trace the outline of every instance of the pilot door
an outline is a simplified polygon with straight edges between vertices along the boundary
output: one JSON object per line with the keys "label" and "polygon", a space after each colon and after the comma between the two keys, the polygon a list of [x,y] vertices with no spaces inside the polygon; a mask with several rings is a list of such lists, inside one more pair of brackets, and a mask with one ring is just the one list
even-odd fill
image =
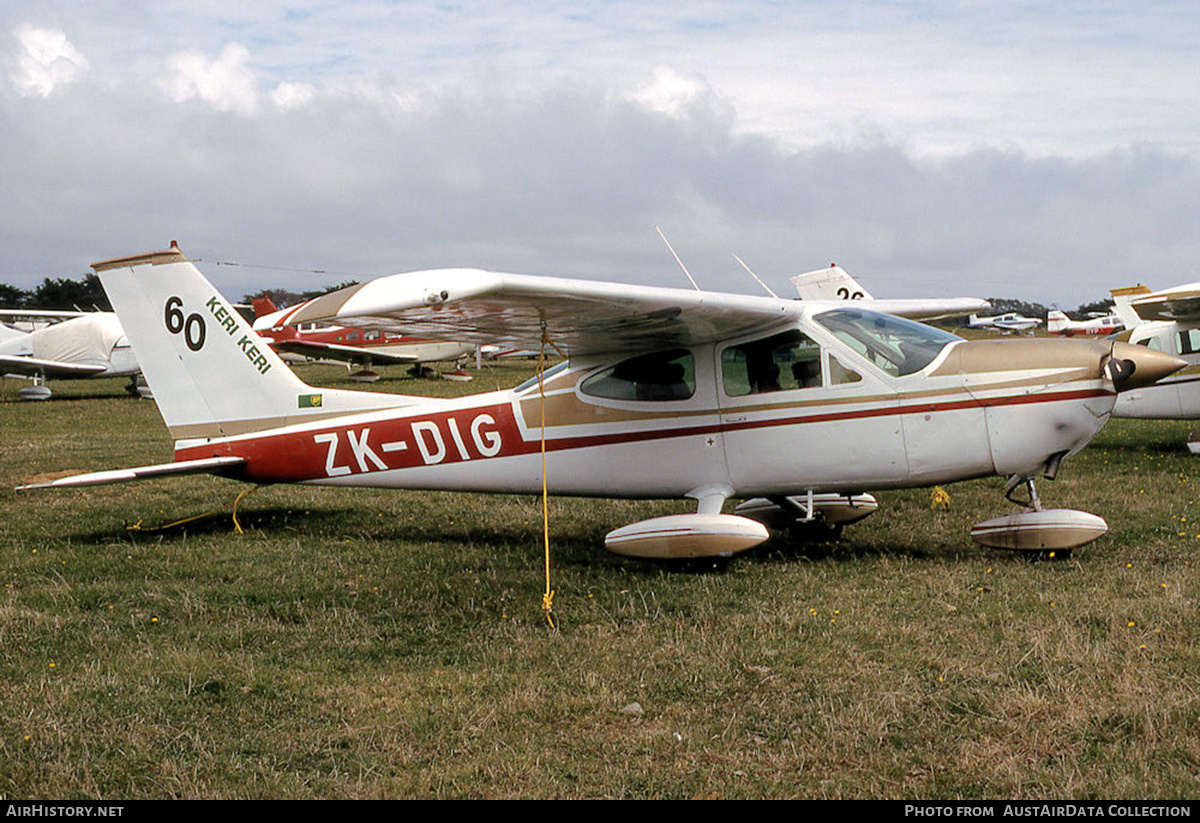
{"label": "pilot door", "polygon": [[738,496],[804,492],[809,489],[821,491],[859,491],[882,487],[901,480],[908,474],[899,404],[895,391],[850,353],[830,350],[796,328],[719,347],[715,353],[722,429],[729,472]]}

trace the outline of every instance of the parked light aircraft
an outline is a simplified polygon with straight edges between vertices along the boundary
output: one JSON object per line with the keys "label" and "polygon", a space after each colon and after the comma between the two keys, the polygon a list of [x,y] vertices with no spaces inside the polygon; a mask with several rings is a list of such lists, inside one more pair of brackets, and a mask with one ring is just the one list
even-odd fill
{"label": "parked light aircraft", "polygon": [[[1162,380],[1161,385],[1143,387],[1120,396],[1113,416],[1135,418],[1166,419],[1200,419],[1200,282],[1154,292],[1144,285],[1112,290],[1117,311],[1125,322],[1127,330],[1119,335],[1118,339],[1181,357],[1188,364],[1185,368]],[[1200,452],[1200,440],[1188,443],[1192,452]]]}
{"label": "parked light aircraft", "polygon": [[[70,379],[127,375],[134,377],[140,370],[116,314],[109,312],[63,313],[38,312],[33,315],[42,320],[57,317],[69,318],[24,332],[0,324],[0,373],[18,376],[32,380],[32,385],[21,389],[19,394],[23,399],[42,400],[51,397],[51,390],[45,384],[46,379]],[[32,313],[9,311],[9,317],[28,316]]]}
{"label": "parked light aircraft", "polygon": [[851,300],[866,308],[913,319],[930,320],[943,317],[960,316],[987,310],[991,307],[988,301],[975,298],[921,298],[877,299],[843,269],[833,263],[829,267],[793,276],[790,281],[801,299],[815,301]]}
{"label": "parked light aircraft", "polygon": [[333,361],[358,369],[351,377],[360,382],[375,382],[380,376],[371,369],[374,364],[401,364],[419,368],[422,363],[459,360],[473,354],[475,346],[456,342],[432,340],[380,329],[348,328],[307,324],[302,329],[275,322],[281,314],[269,299],[259,298],[252,301],[256,316],[253,328],[281,355],[295,355],[302,360]]}
{"label": "parked light aircraft", "polygon": [[643,557],[729,556],[765,541],[770,533],[759,521],[721,511],[730,498],[761,497],[796,520],[812,518],[818,493],[852,496],[865,490],[920,486],[994,474],[1010,477],[1010,494],[1024,481],[1033,510],[992,525],[988,545],[1023,546],[1021,534],[1048,529],[1041,516],[1064,511],[1078,519],[1055,531],[1102,533],[1094,516],[1068,510],[1042,510],[1031,478],[1040,473],[1053,478],[1063,458],[1083,447],[1108,419],[1117,393],[1171,373],[1182,361],[1144,347],[1076,340],[967,341],[932,327],[851,305],[454,269],[397,274],[336,291],[288,310],[286,322],[408,328],[417,334],[541,349],[549,341],[568,358],[517,388],[452,400],[315,388],[300,381],[174,245],[169,250],[93,264],[137,352],[175,446],[176,462],[75,476],[24,488],[67,487],[179,474],[211,473],[259,484],[286,483],[516,493],[539,493],[545,478],[552,493],[585,496],[695,499],[697,512],[641,521],[610,532],[605,545],[620,553]]}
{"label": "parked light aircraft", "polygon": [[1117,313],[1095,316],[1083,321],[1073,321],[1064,312],[1057,310],[1050,310],[1047,317],[1047,331],[1053,335],[1073,336],[1078,335],[1091,335],[1106,336],[1116,333],[1125,328],[1125,324]]}
{"label": "parked light aircraft", "polygon": [[975,314],[971,314],[968,321],[968,327],[975,329],[989,329],[1003,332],[1028,331],[1038,327],[1043,322],[1038,318],[1030,318],[1014,312],[988,317],[979,317]]}

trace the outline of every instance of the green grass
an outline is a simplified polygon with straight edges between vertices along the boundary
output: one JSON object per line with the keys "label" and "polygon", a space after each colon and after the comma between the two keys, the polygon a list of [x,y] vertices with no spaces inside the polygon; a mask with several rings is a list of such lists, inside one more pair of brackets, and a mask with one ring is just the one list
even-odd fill
{"label": "green grass", "polygon": [[[234,534],[227,507],[242,485],[202,477],[19,495],[11,487],[34,474],[169,461],[170,445],[152,402],[129,399],[115,380],[55,384],[56,401],[19,403],[11,380],[0,391],[0,794],[11,798],[412,797],[1193,798],[1200,794],[1199,617],[1200,513],[1195,461],[1183,447],[1189,424],[1116,421],[1040,489],[1047,505],[1085,508],[1107,517],[1112,532],[1066,561],[1033,563],[971,544],[969,525],[1009,510],[998,479],[952,485],[949,511],[931,510],[929,490],[884,493],[879,514],[848,529],[839,544],[799,547],[775,540],[715,573],[682,572],[617,558],[602,549],[604,532],[636,519],[689,509],[687,502],[552,500],[553,581],[559,632],[544,620],[540,501],[525,497],[289,487],[263,488],[238,506],[244,534]],[[378,387],[401,392],[457,392],[515,384],[529,368],[496,366],[470,386],[396,378]],[[303,374],[314,382],[344,386],[344,370],[311,368]],[[153,527],[221,507],[226,511],[162,531]]]}

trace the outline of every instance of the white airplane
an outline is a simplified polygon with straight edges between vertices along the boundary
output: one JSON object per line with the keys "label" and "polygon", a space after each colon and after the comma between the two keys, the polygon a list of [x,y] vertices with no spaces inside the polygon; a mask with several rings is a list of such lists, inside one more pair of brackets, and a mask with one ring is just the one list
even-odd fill
{"label": "white airplane", "polygon": [[1059,310],[1050,310],[1047,317],[1047,330],[1049,334],[1066,336],[1087,335],[1107,336],[1120,331],[1125,328],[1125,324],[1116,313],[1097,315],[1083,321],[1073,321],[1063,312]]}
{"label": "white airplane", "polygon": [[[1154,292],[1144,285],[1112,290],[1116,309],[1127,327],[1117,338],[1158,351],[1179,356],[1188,364],[1185,368],[1162,380],[1161,385],[1142,387],[1120,397],[1113,416],[1133,418],[1164,419],[1200,419],[1200,282]],[[1188,444],[1191,451],[1200,453],[1200,441],[1193,441]]]}
{"label": "white airplane", "polygon": [[979,525],[976,540],[1008,548],[1069,549],[1105,532],[1104,520],[1079,511],[1042,509],[1032,477],[1055,475],[1063,458],[1082,448],[1107,420],[1119,392],[1172,373],[1182,361],[1143,347],[1078,340],[965,341],[944,331],[851,305],[454,269],[387,276],[326,295],[290,309],[286,321],[405,328],[413,333],[545,350],[548,341],[569,359],[513,389],[454,399],[313,388],[300,381],[173,244],[170,250],[93,264],[135,348],[175,445],[175,462],[71,477],[23,488],[61,488],[180,474],[211,473],[257,484],[290,483],[537,494],[545,481],[554,494],[634,498],[692,498],[697,512],[643,520],[608,533],[605,546],[630,557],[728,557],[769,539],[763,522],[721,510],[731,498],[765,498],[771,506],[749,507],[763,520],[812,519],[831,494],[851,508],[862,491],[919,486],[997,474],[1009,477],[1009,498],[1024,482],[1030,510]]}
{"label": "white airplane", "polygon": [[829,267],[793,276],[790,281],[801,299],[815,301],[837,301],[841,300],[862,301],[860,305],[865,308],[914,319],[929,320],[945,317],[960,316],[988,310],[991,306],[988,301],[975,298],[945,298],[877,299],[843,269],[832,263]]}
{"label": "white airplane", "polygon": [[[48,379],[89,378],[127,375],[134,377],[140,369],[116,314],[108,312],[64,313],[38,312],[37,317],[69,317],[64,320],[27,331],[20,331],[0,324],[0,373],[30,379],[33,384],[20,390],[19,395],[24,399],[43,400],[51,397],[51,390],[44,383]],[[11,311],[8,316],[29,316],[28,312]]]}
{"label": "white airplane", "polygon": [[968,327],[975,329],[990,329],[1003,332],[1028,331],[1040,326],[1042,322],[1040,319],[1027,317],[1015,312],[1011,312],[991,317],[979,317],[975,314],[971,314],[968,321]]}

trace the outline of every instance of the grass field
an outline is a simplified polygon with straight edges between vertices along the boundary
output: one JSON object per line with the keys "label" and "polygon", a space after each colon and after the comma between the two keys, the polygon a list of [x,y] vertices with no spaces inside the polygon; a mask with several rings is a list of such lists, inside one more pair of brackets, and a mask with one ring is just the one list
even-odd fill
{"label": "grass field", "polygon": [[[217,478],[195,478],[18,495],[11,487],[36,474],[167,461],[172,449],[152,401],[129,399],[116,380],[54,384],[57,399],[39,404],[17,402],[13,380],[0,384],[0,706],[0,794],[11,799],[561,797],[668,798],[1195,798],[1200,796],[1199,513],[1187,424],[1116,421],[1041,490],[1047,505],[1084,508],[1108,518],[1111,533],[1066,561],[1034,563],[974,546],[967,535],[971,523],[1009,511],[998,479],[952,485],[949,510],[932,509],[929,490],[880,494],[881,510],[832,545],[794,546],[775,540],[715,573],[682,572],[614,557],[602,549],[604,532],[646,516],[691,510],[687,503],[554,499],[551,514],[557,633],[544,620],[540,502],[533,498],[288,487],[263,488],[238,506],[244,534],[234,534],[228,506],[242,485]],[[488,369],[467,391],[516,384],[528,366]],[[380,388],[404,392],[465,390],[450,383],[396,378]],[[314,367],[301,373],[312,382],[344,386],[344,371]],[[223,511],[177,527],[155,527],[218,508]]]}

